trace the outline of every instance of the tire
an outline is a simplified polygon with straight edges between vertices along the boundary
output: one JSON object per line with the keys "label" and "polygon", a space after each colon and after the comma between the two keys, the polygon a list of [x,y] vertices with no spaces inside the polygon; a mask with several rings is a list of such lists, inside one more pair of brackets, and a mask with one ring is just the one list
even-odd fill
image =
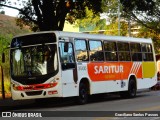
{"label": "tire", "polygon": [[88,101],[88,97],[89,97],[88,93],[88,89],[86,85],[84,83],[80,83],[79,90],[79,97],[78,95],[77,100],[78,104],[81,104],[82,105],[87,103]]}
{"label": "tire", "polygon": [[120,92],[120,96],[123,98],[132,98],[136,97],[137,90],[136,83],[135,79],[131,78],[129,82],[128,91],[124,91]]}
{"label": "tire", "polygon": [[129,82],[128,92],[128,96],[129,98],[133,98],[136,97],[137,88],[136,85],[136,81],[133,79],[132,78]]}

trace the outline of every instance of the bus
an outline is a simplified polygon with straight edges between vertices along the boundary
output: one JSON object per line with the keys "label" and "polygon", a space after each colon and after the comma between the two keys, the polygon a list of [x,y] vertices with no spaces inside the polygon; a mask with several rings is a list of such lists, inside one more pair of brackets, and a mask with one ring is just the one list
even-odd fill
{"label": "bus", "polygon": [[79,104],[83,104],[87,103],[90,95],[98,94],[103,93],[109,93],[116,92],[120,93],[120,97],[132,98],[136,96],[137,90],[153,87],[157,83],[156,62],[153,43],[151,39],[137,38],[117,36],[110,36],[93,34],[79,33],[68,32],[58,31],[46,31],[44,32],[40,32],[17,36],[12,39],[10,46],[10,61],[11,83],[11,89],[12,99],[15,100],[32,99],[68,97],[76,97],[76,99]]}

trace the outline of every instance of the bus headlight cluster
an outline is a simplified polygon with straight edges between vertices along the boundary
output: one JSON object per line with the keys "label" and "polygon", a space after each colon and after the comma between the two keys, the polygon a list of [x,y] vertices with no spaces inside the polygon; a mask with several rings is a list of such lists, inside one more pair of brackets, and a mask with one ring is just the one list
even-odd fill
{"label": "bus headlight cluster", "polygon": [[12,81],[12,83],[11,83],[14,90],[19,90],[20,88],[19,89],[20,86],[21,85],[16,82]]}
{"label": "bus headlight cluster", "polygon": [[50,87],[53,87],[57,85],[57,80],[59,80],[59,77],[55,77],[50,83]]}

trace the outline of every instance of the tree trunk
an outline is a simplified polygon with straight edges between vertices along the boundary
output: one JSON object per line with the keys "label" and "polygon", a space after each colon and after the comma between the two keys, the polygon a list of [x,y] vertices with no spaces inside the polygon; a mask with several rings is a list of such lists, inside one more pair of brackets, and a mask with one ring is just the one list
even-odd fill
{"label": "tree trunk", "polygon": [[2,97],[4,100],[5,98],[5,93],[4,82],[4,78],[3,69],[1,65],[0,67],[0,79],[1,85],[1,89],[2,93],[1,91]]}

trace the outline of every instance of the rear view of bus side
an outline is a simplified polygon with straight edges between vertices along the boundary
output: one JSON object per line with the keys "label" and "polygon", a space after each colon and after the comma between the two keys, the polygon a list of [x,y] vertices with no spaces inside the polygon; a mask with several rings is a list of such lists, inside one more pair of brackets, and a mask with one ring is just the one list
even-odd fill
{"label": "rear view of bus side", "polygon": [[[156,66],[154,48],[151,39],[147,39],[126,37],[111,36],[76,33],[54,31],[50,32],[42,32],[35,34],[31,34],[27,42],[28,35],[14,38],[11,44],[11,65],[12,63],[11,71],[12,95],[13,99],[33,99],[51,97],[71,97],[75,96],[79,104],[85,104],[88,100],[88,96],[94,94],[116,92],[120,92],[120,96],[130,98],[137,96],[136,95],[137,90],[147,88],[154,86],[157,82]],[[41,69],[33,65],[40,60],[41,64],[37,63],[41,68]],[[38,42],[31,43],[32,36],[35,41],[40,41]],[[19,69],[19,73],[14,71],[17,69]],[[37,54],[37,50],[42,51]],[[46,54],[48,48],[49,52]],[[23,71],[25,73],[20,73]]]}

